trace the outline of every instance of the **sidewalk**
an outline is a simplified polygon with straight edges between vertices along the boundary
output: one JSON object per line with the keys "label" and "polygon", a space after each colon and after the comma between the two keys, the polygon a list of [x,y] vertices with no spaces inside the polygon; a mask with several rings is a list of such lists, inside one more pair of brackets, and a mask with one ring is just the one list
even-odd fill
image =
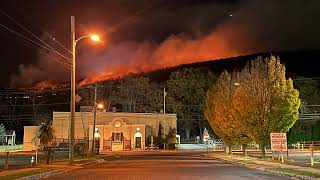
{"label": "sidewalk", "polygon": [[51,164],[47,165],[45,164],[41,164],[33,167],[21,168],[23,169],[9,170],[0,172],[0,179],[4,176],[9,176],[18,174],[31,172],[35,171],[39,171],[43,170],[44,171],[61,170],[66,173],[67,172],[83,168],[83,166],[94,163],[98,163],[102,160],[94,157],[93,158],[83,159],[79,159],[75,160],[75,164],[71,166],[69,164],[68,166],[68,161],[55,162]]}
{"label": "sidewalk", "polygon": [[[256,169],[264,171],[273,172],[277,169],[289,169],[293,171],[293,172],[296,171],[307,172],[303,174],[307,174],[309,173],[320,177],[320,169],[318,169],[310,167],[305,167],[287,164],[283,164],[280,162],[274,162],[257,158],[251,157],[247,157],[236,155],[229,155],[231,156],[223,155],[211,155],[211,157],[221,159],[230,162],[242,165],[249,168]],[[294,173],[294,175],[299,175],[299,173]],[[290,173],[285,173],[291,175],[293,175]]]}

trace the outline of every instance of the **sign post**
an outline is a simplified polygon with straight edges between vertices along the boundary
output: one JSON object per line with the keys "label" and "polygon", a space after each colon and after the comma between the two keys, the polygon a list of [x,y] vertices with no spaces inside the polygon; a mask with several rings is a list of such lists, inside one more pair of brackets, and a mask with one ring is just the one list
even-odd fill
{"label": "sign post", "polygon": [[207,148],[207,157],[208,155],[208,147],[209,143],[208,142],[210,138],[208,130],[206,128],[204,129],[203,138],[203,142],[206,144]]}
{"label": "sign post", "polygon": [[8,169],[9,165],[9,152],[10,151],[6,152],[5,165],[5,169]]}
{"label": "sign post", "polygon": [[40,138],[36,138],[35,141],[36,149],[35,162],[36,166],[37,165],[38,153],[38,147],[40,144]]}
{"label": "sign post", "polygon": [[281,160],[283,164],[284,162],[283,151],[288,151],[287,144],[287,140],[286,133],[270,133],[271,145],[271,150],[273,151],[277,151],[281,153]]}
{"label": "sign post", "polygon": [[311,162],[310,160],[311,164],[312,168],[314,165],[314,147],[313,142],[312,140],[311,149],[310,147],[311,155],[311,160],[310,158]]}

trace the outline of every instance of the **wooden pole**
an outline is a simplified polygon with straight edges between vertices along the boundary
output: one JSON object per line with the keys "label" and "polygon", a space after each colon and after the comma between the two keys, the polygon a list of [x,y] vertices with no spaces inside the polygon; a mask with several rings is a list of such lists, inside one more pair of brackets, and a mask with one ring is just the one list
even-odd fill
{"label": "wooden pole", "polygon": [[310,147],[311,155],[311,160],[310,158],[311,162],[311,166],[314,166],[314,149],[313,142],[312,140],[311,149]]}
{"label": "wooden pole", "polygon": [[5,169],[8,169],[9,163],[9,152],[6,152],[5,165]]}
{"label": "wooden pole", "polygon": [[75,38],[75,20],[74,16],[71,16],[71,40],[72,54],[71,81],[71,92],[70,113],[69,132],[69,163],[70,165],[74,163],[74,130],[75,112],[75,101],[76,77],[75,71],[76,71],[76,53],[75,49],[76,45]]}
{"label": "wooden pole", "polygon": [[283,151],[282,148],[283,150],[282,146],[283,147],[281,142],[281,147],[280,146],[281,154],[281,163],[284,163],[284,161]]}

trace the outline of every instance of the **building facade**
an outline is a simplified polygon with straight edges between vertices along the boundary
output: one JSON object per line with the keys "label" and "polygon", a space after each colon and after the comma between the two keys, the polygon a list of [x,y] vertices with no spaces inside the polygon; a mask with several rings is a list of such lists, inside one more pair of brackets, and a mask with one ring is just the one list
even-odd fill
{"label": "building facade", "polygon": [[[175,114],[145,113],[135,113],[113,112],[97,112],[96,119],[96,125],[95,138],[98,140],[100,151],[118,151],[143,150],[148,145],[146,142],[147,138],[157,137],[160,125],[162,126],[163,138],[169,133],[170,129],[177,129],[177,118]],[[93,138],[93,112],[76,112],[75,125],[75,139],[89,139],[91,142]],[[69,126],[70,112],[53,112],[53,120],[52,124],[55,132],[55,138],[60,139],[68,139],[69,135]],[[26,126],[24,129],[24,151],[36,149],[33,142],[32,144],[32,138],[33,134],[36,129],[36,126]]]}

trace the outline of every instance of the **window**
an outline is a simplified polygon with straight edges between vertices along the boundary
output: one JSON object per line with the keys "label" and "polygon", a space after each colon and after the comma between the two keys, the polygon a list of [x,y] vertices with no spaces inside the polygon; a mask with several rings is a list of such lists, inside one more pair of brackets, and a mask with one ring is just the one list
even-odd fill
{"label": "window", "polygon": [[123,133],[113,133],[112,136],[112,141],[122,141],[123,139]]}

